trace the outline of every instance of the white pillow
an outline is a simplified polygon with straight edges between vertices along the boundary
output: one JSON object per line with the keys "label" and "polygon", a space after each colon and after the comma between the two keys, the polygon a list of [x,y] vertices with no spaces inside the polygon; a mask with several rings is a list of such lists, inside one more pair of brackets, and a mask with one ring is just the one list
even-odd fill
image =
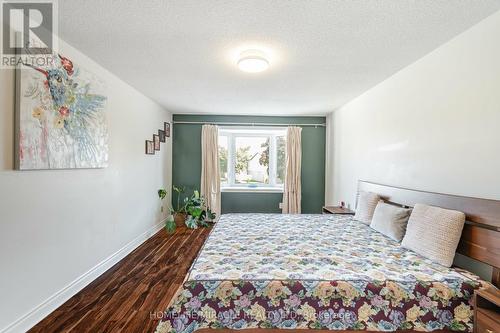
{"label": "white pillow", "polygon": [[378,202],[380,201],[380,197],[376,194],[371,192],[360,192],[359,194],[358,203],[355,215],[354,215],[353,219],[361,222],[365,224],[369,225],[371,221],[376,207]]}
{"label": "white pillow", "polygon": [[411,212],[411,210],[382,202],[379,202],[376,207],[370,226],[373,229],[399,242],[403,239]]}
{"label": "white pillow", "polygon": [[465,221],[465,214],[461,212],[453,210],[449,210],[421,204],[416,204],[409,219],[406,233],[402,241],[402,246],[409,249],[446,267],[450,267],[453,262],[455,252],[459,242]]}

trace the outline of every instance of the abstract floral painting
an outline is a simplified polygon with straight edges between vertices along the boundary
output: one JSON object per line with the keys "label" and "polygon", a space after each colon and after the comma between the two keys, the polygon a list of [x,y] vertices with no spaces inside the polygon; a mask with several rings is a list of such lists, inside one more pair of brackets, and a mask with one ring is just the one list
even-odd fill
{"label": "abstract floral painting", "polygon": [[54,55],[52,64],[43,68],[30,65],[22,65],[17,72],[17,125],[18,133],[17,161],[19,170],[52,169],[92,168],[102,168],[107,166],[108,158],[108,131],[104,112],[106,100],[104,93],[104,83],[93,74],[78,66],[69,59],[61,55]]}

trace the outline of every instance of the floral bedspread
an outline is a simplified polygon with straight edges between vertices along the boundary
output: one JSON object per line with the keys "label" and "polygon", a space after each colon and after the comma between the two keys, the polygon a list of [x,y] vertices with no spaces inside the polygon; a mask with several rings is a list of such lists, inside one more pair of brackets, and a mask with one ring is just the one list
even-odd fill
{"label": "floral bedspread", "polygon": [[231,329],[260,328],[354,330],[386,331],[405,330],[419,330],[424,331],[443,330],[472,331],[472,297],[474,289],[482,287],[486,284],[473,275],[464,271],[446,268],[403,248],[396,242],[345,215],[228,214],[222,216],[212,231],[194,263],[184,283],[156,329],[157,333],[188,333],[200,328],[227,328]]}

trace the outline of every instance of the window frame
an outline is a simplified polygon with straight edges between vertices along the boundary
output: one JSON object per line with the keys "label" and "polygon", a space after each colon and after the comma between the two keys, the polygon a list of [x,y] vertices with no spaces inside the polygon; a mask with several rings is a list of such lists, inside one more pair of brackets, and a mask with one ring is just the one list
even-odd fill
{"label": "window frame", "polygon": [[[284,184],[276,184],[277,176],[277,137],[284,136],[286,140],[286,127],[262,127],[254,126],[250,127],[236,126],[219,127],[219,137],[223,136],[227,137],[227,183],[221,183],[221,192],[256,192],[279,193],[283,193]],[[236,137],[252,137],[269,138],[269,184],[259,184],[256,186],[250,186],[247,184],[242,184],[236,183],[235,163],[236,151]],[[251,130],[259,130],[264,133],[252,133]],[[241,131],[240,133],[235,131]]]}

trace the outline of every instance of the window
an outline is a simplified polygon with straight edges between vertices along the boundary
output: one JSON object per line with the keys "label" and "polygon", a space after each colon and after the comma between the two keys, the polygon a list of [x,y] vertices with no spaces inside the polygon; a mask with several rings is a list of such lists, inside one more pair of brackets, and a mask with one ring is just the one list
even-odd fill
{"label": "window", "polygon": [[234,190],[243,190],[282,191],[285,173],[286,155],[286,128],[256,128],[224,127],[219,130],[219,151],[221,186],[223,190],[229,191]]}

